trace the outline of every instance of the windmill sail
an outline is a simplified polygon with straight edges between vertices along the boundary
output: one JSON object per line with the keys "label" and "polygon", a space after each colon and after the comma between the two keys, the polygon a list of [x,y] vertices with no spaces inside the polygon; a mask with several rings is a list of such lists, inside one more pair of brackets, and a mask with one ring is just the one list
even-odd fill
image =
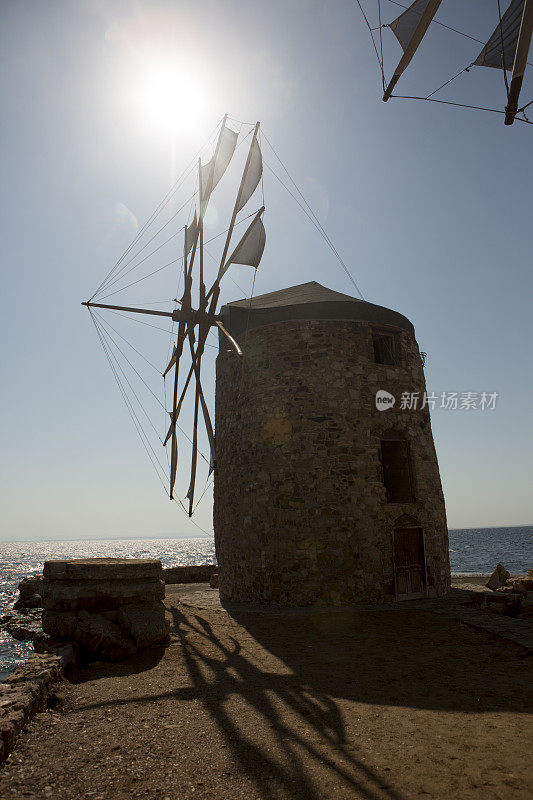
{"label": "windmill sail", "polygon": [[428,7],[430,0],[417,0],[388,26],[393,32],[398,40],[404,52],[405,52],[408,46],[411,41],[422,16]]}
{"label": "windmill sail", "polygon": [[234,153],[238,137],[238,133],[224,126],[220,135],[216,153],[207,164],[201,166],[202,198],[202,202],[206,203],[209,199],[211,193],[222,177],[229,164]]}
{"label": "windmill sail", "polygon": [[411,61],[436,13],[442,0],[416,0],[411,6],[390,25],[402,47],[403,54],[389,83],[385,90],[383,97],[385,102],[389,99],[400,77]]}
{"label": "windmill sail", "polygon": [[259,210],[235,249],[219,272],[218,281],[223,276],[232,263],[252,266],[257,269],[261,260],[266,241],[266,232],[262,221],[261,216],[264,211],[264,207]]}
{"label": "windmill sail", "polygon": [[477,65],[509,70],[512,70],[523,12],[524,0],[513,0],[495,29],[492,35],[474,63]]}
{"label": "windmill sail", "polygon": [[249,200],[256,188],[261,178],[263,171],[262,155],[259,143],[254,136],[251,148],[249,160],[243,182],[237,206],[237,212],[241,210]]}
{"label": "windmill sail", "polygon": [[191,250],[196,239],[198,226],[196,210],[195,212],[193,222],[185,228],[185,246],[184,244],[185,255],[188,256]]}

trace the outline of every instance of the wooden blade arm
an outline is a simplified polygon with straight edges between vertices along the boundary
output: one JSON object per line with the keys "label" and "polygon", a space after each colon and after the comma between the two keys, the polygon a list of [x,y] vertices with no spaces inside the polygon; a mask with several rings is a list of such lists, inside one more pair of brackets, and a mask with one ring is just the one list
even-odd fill
{"label": "wooden blade arm", "polygon": [[440,5],[441,0],[430,0],[424,12],[421,16],[418,24],[408,45],[405,50],[401,59],[397,66],[393,76],[386,89],[382,99],[387,102],[400,77],[411,61],[419,46]]}
{"label": "wooden blade arm", "polygon": [[515,55],[511,80],[509,90],[508,103],[505,110],[505,117],[504,121],[506,125],[512,125],[518,110],[518,102],[521,90],[524,75],[533,31],[533,0],[525,0],[520,28]]}

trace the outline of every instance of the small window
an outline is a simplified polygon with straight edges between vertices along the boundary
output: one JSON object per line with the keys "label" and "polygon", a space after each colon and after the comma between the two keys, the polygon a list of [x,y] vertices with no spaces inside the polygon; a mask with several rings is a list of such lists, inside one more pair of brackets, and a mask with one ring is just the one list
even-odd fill
{"label": "small window", "polygon": [[396,336],[392,333],[374,331],[373,336],[374,357],[376,363],[388,365],[398,365]]}
{"label": "small window", "polygon": [[414,502],[414,497],[409,445],[406,440],[381,440],[381,450],[383,477],[386,493],[387,502],[398,503]]}

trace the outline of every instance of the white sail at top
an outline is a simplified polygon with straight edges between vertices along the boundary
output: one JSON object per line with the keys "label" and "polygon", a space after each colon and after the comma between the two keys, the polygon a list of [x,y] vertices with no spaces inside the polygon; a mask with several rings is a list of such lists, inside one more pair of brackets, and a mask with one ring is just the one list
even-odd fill
{"label": "white sail at top", "polygon": [[202,192],[201,201],[205,203],[209,200],[210,195],[222,177],[229,164],[234,153],[238,137],[238,133],[225,126],[221,132],[216,153],[207,164],[201,166]]}

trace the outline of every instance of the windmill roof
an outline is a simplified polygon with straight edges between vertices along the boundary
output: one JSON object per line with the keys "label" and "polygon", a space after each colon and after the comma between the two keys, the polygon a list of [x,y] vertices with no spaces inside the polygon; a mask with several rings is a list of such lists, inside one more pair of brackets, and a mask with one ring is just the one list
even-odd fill
{"label": "windmill roof", "polygon": [[410,321],[403,315],[390,309],[329,289],[314,281],[261,295],[228,303],[221,307],[220,316],[225,326],[233,336],[239,337],[245,330],[296,320],[365,320],[373,324],[404,329],[414,335],[414,330]]}
{"label": "windmill roof", "polygon": [[329,289],[314,281],[305,283],[254,297],[250,303],[250,298],[228,303],[232,307],[261,308],[270,308],[315,303],[342,301],[364,302],[352,296]]}

